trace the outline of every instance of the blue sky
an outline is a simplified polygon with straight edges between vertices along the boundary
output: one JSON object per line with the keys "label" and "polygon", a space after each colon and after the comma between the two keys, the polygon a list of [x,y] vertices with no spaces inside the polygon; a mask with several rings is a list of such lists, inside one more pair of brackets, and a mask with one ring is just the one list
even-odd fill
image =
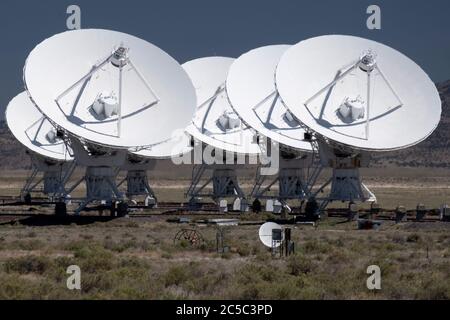
{"label": "blue sky", "polygon": [[[111,0],[72,1],[58,0],[25,1],[20,0],[1,0],[0,5],[0,37],[2,41],[0,52],[2,65],[0,81],[0,105],[3,110],[11,98],[23,90],[22,71],[26,57],[36,44],[53,34],[66,31],[66,7],[71,4],[78,4],[82,9],[82,28],[103,28],[117,30],[138,36],[157,45],[170,54],[181,63],[198,57],[216,55],[236,57],[253,48],[267,44],[294,43],[310,37],[326,34],[349,34],[368,38],[385,43],[399,50],[414,60],[437,82],[450,79],[450,0],[409,1],[405,0],[376,1],[356,0],[317,0],[313,1],[273,0],[152,0],[148,1],[136,0],[117,1]],[[366,26],[366,8],[372,4],[380,5],[382,14],[382,30],[368,30]]]}

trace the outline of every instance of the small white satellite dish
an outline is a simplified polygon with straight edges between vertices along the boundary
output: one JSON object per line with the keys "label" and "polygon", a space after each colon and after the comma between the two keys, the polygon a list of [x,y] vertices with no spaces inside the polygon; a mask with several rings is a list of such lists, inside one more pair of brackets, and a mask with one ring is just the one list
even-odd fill
{"label": "small white satellite dish", "polygon": [[150,43],[130,35],[114,31],[91,29],[63,32],[40,43],[29,55],[24,69],[24,81],[32,100],[46,117],[76,138],[102,146],[118,149],[130,149],[157,145],[169,140],[173,131],[185,128],[189,124],[196,107],[195,91],[187,74],[175,60],[162,50]]}
{"label": "small white satellite dish", "polygon": [[291,47],[290,45],[271,45],[252,50],[239,57],[231,66],[229,71],[226,85],[226,89],[229,100],[233,108],[245,123],[263,135],[286,146],[299,150],[312,151],[311,143],[303,140],[305,131],[302,127],[300,123],[296,121],[290,112],[283,104],[276,89],[275,82],[275,73],[278,62],[285,51]]}
{"label": "small white satellite dish", "polygon": [[221,57],[207,57],[193,60],[183,64],[183,68],[185,69],[192,81],[196,90],[198,106],[191,125],[187,128],[187,132],[197,139],[211,146],[225,151],[243,154],[259,154],[259,146],[254,142],[252,130],[241,121],[230,105],[225,90],[225,84],[229,68],[234,60],[233,58]]}
{"label": "small white satellite dish", "polygon": [[32,152],[49,159],[60,161],[68,161],[73,160],[63,140],[58,138],[54,127],[34,105],[29,98],[27,92],[23,92],[11,100],[6,109],[6,120],[9,128],[16,139]]}
{"label": "small white satellite dish", "polygon": [[282,100],[296,118],[316,133],[334,142],[354,149],[370,151],[385,151],[401,149],[412,146],[426,139],[435,129],[440,121],[441,111],[441,103],[437,89],[425,72],[413,61],[401,53],[385,45],[369,40],[352,36],[328,35],[305,40],[295,45],[286,51],[278,65],[276,75],[276,86]]}
{"label": "small white satellite dish", "polygon": [[[262,225],[259,230],[259,237],[264,246],[271,248],[278,247],[281,245],[281,241],[273,241],[273,230],[282,230],[281,226],[275,223],[271,222],[267,222]],[[285,236],[281,232],[282,236],[281,240],[283,240]]]}

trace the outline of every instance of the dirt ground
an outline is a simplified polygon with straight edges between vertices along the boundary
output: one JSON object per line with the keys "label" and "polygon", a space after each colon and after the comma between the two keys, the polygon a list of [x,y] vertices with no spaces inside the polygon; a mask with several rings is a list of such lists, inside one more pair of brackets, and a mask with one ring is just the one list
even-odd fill
{"label": "dirt ground", "polygon": [[[430,208],[440,208],[442,204],[450,204],[450,169],[434,168],[369,168],[360,170],[363,181],[376,195],[378,203],[384,208],[393,209],[400,205],[404,206],[408,209],[415,209],[420,202]],[[185,193],[190,183],[189,173],[183,173],[178,176],[163,179],[160,172],[149,172],[149,180],[160,201],[175,202],[186,202]],[[0,196],[17,196],[27,176],[28,172],[24,170],[14,170],[10,171],[0,171]],[[245,193],[250,193],[254,183],[254,176],[248,173],[239,176],[241,186]],[[330,172],[325,170],[317,182],[318,187],[330,176]],[[75,197],[84,195],[84,186],[80,185],[72,195]],[[78,180],[81,175],[77,171],[71,182]],[[333,203],[330,207],[341,207],[340,203]],[[272,191],[276,193],[276,186]]]}

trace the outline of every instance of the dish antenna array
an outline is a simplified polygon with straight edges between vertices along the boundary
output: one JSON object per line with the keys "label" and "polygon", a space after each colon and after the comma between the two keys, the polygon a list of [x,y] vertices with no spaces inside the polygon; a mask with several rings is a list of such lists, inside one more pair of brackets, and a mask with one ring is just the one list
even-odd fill
{"label": "dish antenna array", "polygon": [[[75,168],[75,164],[68,148],[60,137],[54,126],[42,115],[29,98],[26,92],[22,92],[13,99],[8,105],[6,111],[6,120],[10,130],[17,140],[27,148],[27,152],[31,159],[33,169],[31,174],[28,178],[21,192],[21,199],[30,201],[32,193],[40,191],[51,198],[56,198],[65,194],[64,185],[66,180],[71,174]],[[42,173],[42,177],[38,178],[40,173]],[[43,188],[39,188],[42,182]]]}
{"label": "dish antenna array", "polygon": [[[41,111],[58,129],[63,131],[66,142],[70,145],[77,163],[87,167],[84,177],[68,190],[69,194],[84,180],[87,192],[77,212],[93,201],[99,201],[108,203],[125,200],[125,194],[119,190],[115,181],[121,168],[129,169],[129,173],[142,172],[142,166],[132,166],[128,153],[148,150],[170,141],[172,132],[180,128],[185,128],[191,119],[196,103],[195,91],[188,76],[175,60],[159,48],[141,39],[114,31],[90,29],[71,31],[56,35],[39,44],[30,54],[25,65],[24,74],[25,85],[32,100]],[[128,179],[129,183],[144,184],[148,181],[145,174],[135,179]],[[129,190],[136,187],[128,185]]]}
{"label": "dish antenna array", "polygon": [[[194,150],[194,161],[200,149],[202,162],[194,167],[191,185],[187,193],[192,204],[202,197],[210,197],[222,206],[225,199],[232,198],[239,209],[246,211],[247,199],[237,180],[238,157],[260,155],[273,159],[272,151],[279,147],[279,171],[269,179],[261,172],[269,167],[260,165],[252,196],[258,199],[276,199],[289,210],[288,200],[322,201],[323,208],[331,201],[376,201],[374,194],[362,183],[359,168],[370,165],[370,153],[403,149],[425,140],[439,124],[441,104],[436,87],[421,68],[404,55],[380,43],[356,37],[333,35],[309,39],[294,45],[274,45],[254,49],[238,58],[210,57],[190,61],[181,66],[162,50],[143,40],[118,32],[92,29],[70,31],[56,35],[42,42],[29,55],[24,70],[26,92],[13,99],[7,109],[8,125],[17,139],[29,149],[35,169],[32,178],[40,171],[44,172],[44,188],[47,194],[67,196],[84,180],[87,191],[77,212],[92,202],[112,203],[143,195],[148,204],[156,205],[156,197],[148,182],[147,171],[153,168],[157,160],[178,157]],[[66,190],[64,186],[73,171],[72,161],[87,168],[83,178]],[[322,169],[328,167],[334,172],[325,184],[316,189],[316,181]],[[116,179],[120,169],[127,172],[126,178],[117,184]],[[318,197],[329,185],[332,189],[326,197]],[[279,192],[274,195],[269,190],[277,183]],[[120,192],[119,187],[126,182],[126,192]],[[58,177],[55,168],[62,172]]]}
{"label": "dish antenna array", "polygon": [[[236,171],[238,165],[235,160],[235,155],[256,155],[260,152],[258,145],[254,142],[252,130],[240,120],[229,103],[226,91],[226,79],[228,71],[234,59],[225,57],[210,57],[193,60],[182,65],[191,78],[197,93],[198,106],[191,125],[187,128],[187,132],[193,137],[193,143],[201,152],[202,163],[195,166],[193,170],[192,181],[187,193],[192,204],[202,197],[210,197],[222,207],[227,205],[226,199],[234,199],[235,209],[242,211],[247,211],[247,202],[246,197],[239,184]],[[208,155],[212,163],[205,161]],[[206,171],[212,171],[208,177]],[[212,184],[212,190],[207,188]]]}

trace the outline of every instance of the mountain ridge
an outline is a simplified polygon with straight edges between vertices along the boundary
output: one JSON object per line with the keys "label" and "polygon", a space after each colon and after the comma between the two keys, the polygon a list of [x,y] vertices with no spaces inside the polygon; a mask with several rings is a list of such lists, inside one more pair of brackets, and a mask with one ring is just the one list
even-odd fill
{"label": "mountain ridge", "polygon": [[[436,84],[440,95],[442,103],[442,111],[441,120],[435,131],[424,141],[411,148],[393,152],[388,152],[372,155],[371,167],[422,167],[445,168],[450,168],[450,80]],[[31,163],[24,147],[13,137],[8,128],[6,123],[3,119],[0,123],[0,170],[23,169],[30,169]],[[158,165],[159,170],[173,170],[174,166],[169,159],[166,164]]]}

